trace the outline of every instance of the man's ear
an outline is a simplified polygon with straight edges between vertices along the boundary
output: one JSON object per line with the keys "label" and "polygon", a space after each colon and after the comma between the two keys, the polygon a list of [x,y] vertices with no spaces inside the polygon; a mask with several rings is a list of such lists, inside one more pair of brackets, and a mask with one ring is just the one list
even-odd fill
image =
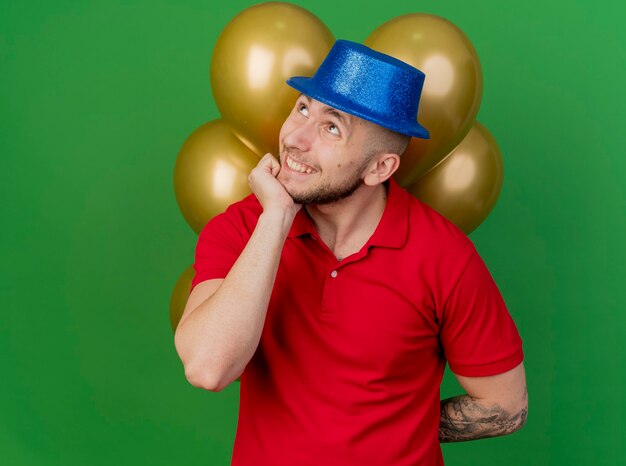
{"label": "man's ear", "polygon": [[400,162],[400,158],[399,154],[389,153],[377,155],[368,167],[364,177],[364,183],[369,186],[374,186],[382,183],[392,176],[399,167]]}

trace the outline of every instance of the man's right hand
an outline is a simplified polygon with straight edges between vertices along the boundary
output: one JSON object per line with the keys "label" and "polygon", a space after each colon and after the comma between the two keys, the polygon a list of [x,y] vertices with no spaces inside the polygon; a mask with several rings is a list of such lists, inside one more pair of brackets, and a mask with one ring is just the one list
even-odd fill
{"label": "man's right hand", "polygon": [[285,213],[295,215],[303,205],[294,203],[292,198],[281,183],[276,178],[280,172],[281,166],[275,157],[268,153],[261,159],[257,165],[251,172],[248,178],[249,184],[251,189],[261,204],[265,212],[277,211],[281,213]]}
{"label": "man's right hand", "polygon": [[[176,348],[185,367],[185,373],[191,384],[213,391],[220,391],[241,375],[258,347],[284,244],[297,213],[301,206],[295,203],[285,188],[276,178],[280,170],[280,165],[274,157],[267,153],[249,175],[250,187],[264,209],[249,239],[225,278],[208,280],[199,284],[192,290],[175,334]],[[204,231],[213,239],[208,244],[217,244],[226,231],[218,224]],[[224,250],[222,261],[228,261],[236,242]],[[230,229],[232,222],[224,222]]]}
{"label": "man's right hand", "polygon": [[[284,187],[276,178],[280,170],[280,165],[274,157],[267,153],[249,175],[250,187],[264,209],[249,239],[224,279],[213,279],[200,283],[192,290],[175,334],[176,348],[185,367],[185,373],[191,384],[213,391],[222,390],[241,375],[258,347],[283,248],[296,214],[302,206],[295,203]],[[219,259],[224,262],[228,262],[235,247],[240,247],[239,242],[233,243],[228,247],[218,244],[225,233],[232,232],[232,222],[222,222],[228,226],[226,231],[218,222],[202,232],[210,238],[207,242],[215,251],[222,246],[224,252]]]}

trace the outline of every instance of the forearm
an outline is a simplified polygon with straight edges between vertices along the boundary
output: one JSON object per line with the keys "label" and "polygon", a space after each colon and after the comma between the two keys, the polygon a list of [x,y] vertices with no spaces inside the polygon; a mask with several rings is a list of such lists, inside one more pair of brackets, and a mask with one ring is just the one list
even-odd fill
{"label": "forearm", "polygon": [[473,398],[468,395],[461,395],[440,401],[440,418],[439,439],[440,443],[449,442],[456,442],[507,435],[520,429],[525,425],[527,413],[526,392],[524,398],[524,405],[515,409],[506,409],[494,402]]}
{"label": "forearm", "polygon": [[219,390],[238,377],[254,354],[259,342],[284,243],[293,219],[293,215],[272,212],[262,214],[259,218],[257,225],[246,246],[228,274],[213,295],[197,307],[179,326],[176,333],[176,346],[188,377],[208,389]]}

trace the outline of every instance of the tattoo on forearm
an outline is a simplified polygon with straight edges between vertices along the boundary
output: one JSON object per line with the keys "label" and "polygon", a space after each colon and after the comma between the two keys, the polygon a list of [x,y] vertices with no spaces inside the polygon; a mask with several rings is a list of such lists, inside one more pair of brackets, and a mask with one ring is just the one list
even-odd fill
{"label": "tattoo on forearm", "polygon": [[[467,395],[461,395],[441,401],[441,410],[439,436],[439,442],[454,442],[463,441],[507,435],[520,429],[525,424],[527,415],[527,407],[516,413],[508,412],[496,404],[487,404]],[[525,406],[527,405],[527,390],[526,387],[523,398]]]}

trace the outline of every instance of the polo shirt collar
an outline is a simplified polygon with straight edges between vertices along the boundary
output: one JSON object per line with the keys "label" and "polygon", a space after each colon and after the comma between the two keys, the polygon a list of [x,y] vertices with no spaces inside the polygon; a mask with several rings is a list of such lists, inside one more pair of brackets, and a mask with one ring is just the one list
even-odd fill
{"label": "polo shirt collar", "polygon": [[312,236],[318,236],[313,222],[310,216],[303,206],[297,213],[292,224],[288,237],[295,237],[302,236],[306,234],[310,234]]}
{"label": "polo shirt collar", "polygon": [[[371,246],[378,246],[394,248],[400,248],[405,244],[408,232],[408,223],[409,195],[405,190],[401,188],[393,178],[388,180],[388,194],[386,206],[380,221],[374,233],[366,243]],[[304,207],[297,212],[288,237],[296,237],[308,234],[314,237],[318,236],[313,221]]]}

